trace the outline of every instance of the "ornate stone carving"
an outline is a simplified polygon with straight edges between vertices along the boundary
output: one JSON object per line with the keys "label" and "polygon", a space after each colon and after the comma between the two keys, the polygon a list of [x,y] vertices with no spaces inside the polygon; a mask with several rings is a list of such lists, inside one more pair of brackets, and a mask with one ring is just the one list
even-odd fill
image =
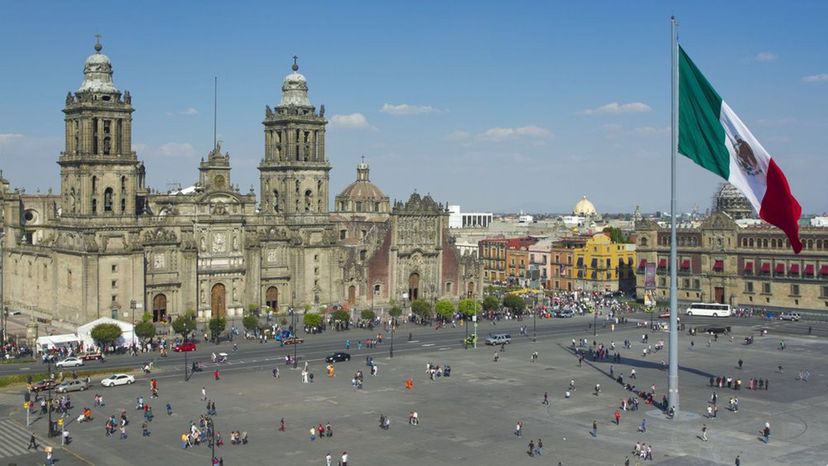
{"label": "ornate stone carving", "polygon": [[226,251],[226,244],[225,237],[223,233],[214,233],[213,236],[212,247],[211,249],[213,253],[222,253]]}

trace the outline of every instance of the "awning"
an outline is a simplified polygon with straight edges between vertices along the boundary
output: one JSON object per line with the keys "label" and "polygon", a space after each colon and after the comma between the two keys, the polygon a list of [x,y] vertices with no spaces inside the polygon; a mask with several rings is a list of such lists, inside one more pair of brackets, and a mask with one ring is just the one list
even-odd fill
{"label": "awning", "polygon": [[682,270],[686,270],[690,269],[690,260],[688,259],[683,259],[681,263],[681,268]]}
{"label": "awning", "polygon": [[723,260],[719,259],[715,260],[715,261],[713,269],[717,271],[719,271],[723,270]]}
{"label": "awning", "polygon": [[662,259],[664,258],[660,259],[659,260],[658,268],[663,269],[667,267],[667,259]]}
{"label": "awning", "polygon": [[804,268],[804,275],[807,276],[813,276],[814,274],[814,265],[812,264],[806,264]]}
{"label": "awning", "polygon": [[822,265],[820,268],[820,275],[823,276],[828,276],[828,265]]}
{"label": "awning", "polygon": [[744,271],[747,272],[753,272],[753,262],[746,262],[744,266]]}
{"label": "awning", "polygon": [[776,264],[775,273],[778,274],[784,274],[785,270],[785,264],[783,263],[778,263]]}
{"label": "awning", "polygon": [[644,269],[647,263],[647,261],[646,259],[642,259],[639,264],[639,269]]}
{"label": "awning", "polygon": [[770,263],[763,263],[761,267],[761,272],[764,273],[769,273],[770,271]]}
{"label": "awning", "polygon": [[792,275],[798,275],[799,273],[799,264],[791,264],[789,270],[789,274]]}

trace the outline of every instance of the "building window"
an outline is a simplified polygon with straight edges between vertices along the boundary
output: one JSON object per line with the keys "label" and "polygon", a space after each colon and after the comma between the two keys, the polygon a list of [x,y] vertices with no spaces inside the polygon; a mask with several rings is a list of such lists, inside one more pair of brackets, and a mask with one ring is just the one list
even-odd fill
{"label": "building window", "polygon": [[659,280],[659,286],[661,287],[665,287],[666,285],[666,278],[664,277],[660,277]]}
{"label": "building window", "polygon": [[770,294],[771,292],[771,283],[766,283],[768,282],[764,283],[763,284],[763,288],[762,290],[763,294]]}
{"label": "building window", "polygon": [[360,260],[362,261],[366,260],[367,255],[367,251],[365,250],[361,250],[359,254]]}
{"label": "building window", "polygon": [[698,279],[694,279],[693,282],[693,288],[696,289],[700,289],[700,280]]}
{"label": "building window", "polygon": [[[824,298],[828,298],[828,286],[822,286],[822,297]],[[827,306],[828,304],[828,303],[826,304]]]}
{"label": "building window", "polygon": [[687,288],[689,288],[690,281],[688,278],[684,278],[682,282],[682,287],[686,289]]}
{"label": "building window", "polygon": [[745,293],[753,293],[754,291],[753,282],[748,282],[750,281],[746,282],[745,283]]}
{"label": "building window", "polygon": [[446,294],[450,294],[452,291],[452,283],[450,282],[446,282],[445,287],[445,292]]}
{"label": "building window", "polygon": [[111,272],[113,273],[117,273],[118,269],[118,266],[116,264],[112,264],[114,265],[111,265]]}
{"label": "building window", "polygon": [[117,280],[111,280],[111,288],[115,289],[116,287],[117,289]]}
{"label": "building window", "polygon": [[340,240],[343,240],[347,238],[347,231],[346,229],[342,229],[341,231],[340,229],[340,236],[339,234]]}
{"label": "building window", "polygon": [[111,298],[111,302],[113,303],[117,302],[117,295],[112,295]]}
{"label": "building window", "polygon": [[68,270],[67,275],[67,289],[72,289],[72,271],[70,270]]}
{"label": "building window", "polygon": [[376,284],[374,285],[374,289],[373,291],[375,296],[380,294],[381,289],[381,285],[380,284]]}
{"label": "building window", "polygon": [[800,295],[800,291],[799,286],[798,284],[791,284],[790,289],[791,295],[794,296],[798,296]]}

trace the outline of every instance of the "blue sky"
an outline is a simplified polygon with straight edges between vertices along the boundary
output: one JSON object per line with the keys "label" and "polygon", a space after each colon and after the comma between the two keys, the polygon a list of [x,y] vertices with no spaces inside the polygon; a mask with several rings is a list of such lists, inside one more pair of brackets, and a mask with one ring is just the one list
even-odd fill
{"label": "blue sky", "polygon": [[[197,161],[212,148],[212,76],[219,77],[219,137],[232,156],[233,180],[243,192],[258,184],[257,165],[262,156],[264,106],[278,104],[282,79],[296,53],[314,105],[325,104],[329,120],[326,149],[332,164],[331,193],[337,193],[355,178],[355,166],[363,154],[371,165],[371,178],[392,198],[406,198],[414,190],[430,193],[439,201],[461,204],[464,210],[565,212],[584,194],[603,212],[669,209],[669,16],[674,14],[680,19],[680,42],[717,89],[780,163],[806,213],[828,212],[828,200],[823,191],[828,148],[828,40],[828,3],[815,1],[787,2],[530,2],[116,2],[65,2],[4,2],[0,31],[0,168],[13,185],[33,190],[59,189],[57,158],[63,144],[62,107],[66,93],[80,86],[83,61],[93,50],[95,32],[103,35],[104,52],[112,59],[117,87],[131,92],[135,109],[133,143],[148,171],[148,185],[165,191],[170,183],[191,184],[197,179]],[[679,208],[707,208],[719,179],[682,159],[679,165]]]}

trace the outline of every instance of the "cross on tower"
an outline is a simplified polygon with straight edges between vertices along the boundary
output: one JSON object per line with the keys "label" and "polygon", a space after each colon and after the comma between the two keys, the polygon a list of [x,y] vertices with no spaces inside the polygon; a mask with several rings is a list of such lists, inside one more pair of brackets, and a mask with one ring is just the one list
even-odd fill
{"label": "cross on tower", "polygon": [[96,39],[95,50],[99,53],[102,48],[102,46],[100,42],[101,35],[99,34],[95,34]]}
{"label": "cross on tower", "polygon": [[297,65],[298,56],[295,55],[292,57],[294,62],[293,63],[292,67],[293,71],[297,71],[298,69],[298,63]]}

